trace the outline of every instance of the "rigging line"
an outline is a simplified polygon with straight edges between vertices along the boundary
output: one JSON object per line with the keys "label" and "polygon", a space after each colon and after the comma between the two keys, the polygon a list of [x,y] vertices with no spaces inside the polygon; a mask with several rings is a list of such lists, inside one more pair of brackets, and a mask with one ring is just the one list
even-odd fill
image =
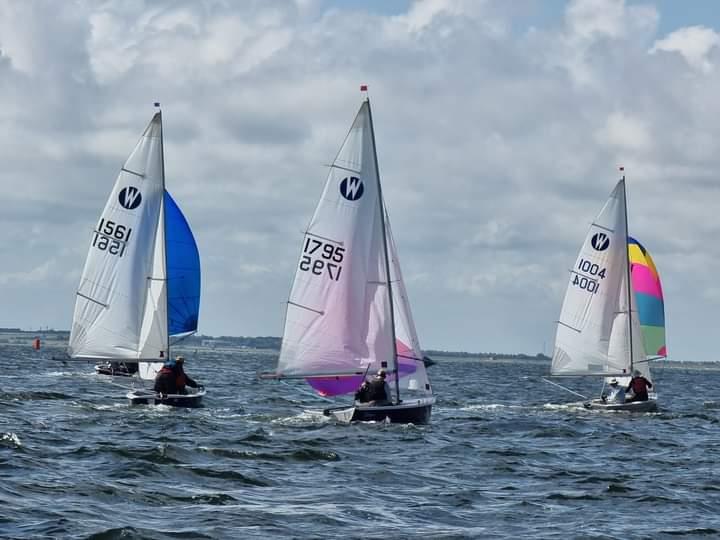
{"label": "rigging line", "polygon": [[589,399],[589,398],[564,386],[549,380],[543,377],[540,378],[545,382],[558,387],[569,392],[586,400]]}

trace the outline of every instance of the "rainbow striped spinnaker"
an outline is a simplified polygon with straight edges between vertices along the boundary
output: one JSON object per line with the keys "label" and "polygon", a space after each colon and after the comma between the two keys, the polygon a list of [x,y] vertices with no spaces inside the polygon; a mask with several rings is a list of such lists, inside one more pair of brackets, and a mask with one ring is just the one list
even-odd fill
{"label": "rainbow striped spinnaker", "polygon": [[635,295],[646,354],[650,357],[666,357],[664,302],[661,283],[657,269],[649,253],[642,244],[632,237],[628,237],[628,252],[631,269],[632,283]]}

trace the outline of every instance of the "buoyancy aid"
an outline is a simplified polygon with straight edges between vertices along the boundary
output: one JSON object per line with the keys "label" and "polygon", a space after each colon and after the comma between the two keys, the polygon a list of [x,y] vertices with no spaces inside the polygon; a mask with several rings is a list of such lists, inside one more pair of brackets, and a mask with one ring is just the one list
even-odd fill
{"label": "buoyancy aid", "polygon": [[643,377],[635,377],[631,380],[630,385],[632,390],[636,395],[641,394],[647,394],[647,387],[652,387],[652,384]]}
{"label": "buoyancy aid", "polygon": [[390,399],[386,392],[385,387],[385,380],[381,378],[376,378],[369,382],[369,386],[366,399],[369,401],[386,401]]}
{"label": "buoyancy aid", "polygon": [[167,394],[176,392],[176,388],[173,370],[169,367],[163,367],[157,374],[154,387],[155,391],[158,392]]}

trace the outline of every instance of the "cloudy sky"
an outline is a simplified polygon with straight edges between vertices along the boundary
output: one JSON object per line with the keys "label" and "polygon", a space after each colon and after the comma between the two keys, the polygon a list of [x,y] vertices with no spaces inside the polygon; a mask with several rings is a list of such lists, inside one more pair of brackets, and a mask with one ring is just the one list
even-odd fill
{"label": "cloudy sky", "polygon": [[664,280],[670,358],[681,360],[715,360],[720,311],[720,91],[720,15],[713,0],[677,3],[670,0],[433,0],[405,1],[253,0],[0,1],[0,185],[3,189],[0,236],[0,326],[70,328],[77,285],[93,229],[120,167],[152,115],[154,100],[163,102],[167,185],[194,228],[204,267],[200,332],[213,335],[278,335],[305,225],[315,206],[331,162],[361,102],[359,84],[369,84],[384,189],[422,346],[452,350],[550,352],[567,276],[589,224],[613,188],[620,163],[627,170],[630,230],[653,254]]}

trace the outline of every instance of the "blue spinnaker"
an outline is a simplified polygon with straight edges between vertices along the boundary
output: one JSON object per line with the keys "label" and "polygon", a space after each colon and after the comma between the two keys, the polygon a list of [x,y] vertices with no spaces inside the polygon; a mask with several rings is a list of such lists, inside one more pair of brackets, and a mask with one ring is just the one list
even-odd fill
{"label": "blue spinnaker", "polygon": [[168,295],[168,332],[171,336],[197,331],[201,285],[199,255],[196,243],[188,223],[181,211],[169,193],[165,191],[164,195],[165,211],[165,225]]}

